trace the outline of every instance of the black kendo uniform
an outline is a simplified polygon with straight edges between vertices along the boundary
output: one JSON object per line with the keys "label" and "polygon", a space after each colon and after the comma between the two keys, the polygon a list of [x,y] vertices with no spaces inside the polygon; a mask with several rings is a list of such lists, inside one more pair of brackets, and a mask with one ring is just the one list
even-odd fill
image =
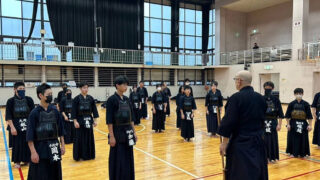
{"label": "black kendo uniform", "polygon": [[146,98],[148,98],[148,93],[146,88],[144,87],[142,88],[138,87],[137,90],[138,94],[139,93],[141,100],[142,107],[140,112],[140,116],[143,118],[147,118],[148,116],[147,105]]}
{"label": "black kendo uniform", "polygon": [[135,123],[135,125],[139,125],[140,123],[140,109],[139,109],[141,101],[140,94],[136,92],[132,92],[130,95],[130,99],[129,97],[131,103],[133,106],[133,114],[135,117],[134,125]]}
{"label": "black kendo uniform", "polygon": [[28,180],[62,180],[61,157],[60,142],[59,144],[58,137],[64,136],[63,121],[61,115],[55,107],[54,105],[49,105],[46,111],[42,106],[38,106],[31,112],[28,120],[27,133],[27,141],[33,141],[35,149],[39,156],[39,163],[30,162],[28,176]]}
{"label": "black kendo uniform", "polygon": [[106,120],[108,125],[111,124],[113,125],[114,136],[116,140],[116,144],[114,147],[110,147],[109,160],[109,180],[135,180],[134,161],[133,146],[135,143],[134,132],[132,126],[132,121],[135,121],[132,106],[128,97],[124,96],[123,95],[123,99],[116,93],[109,98],[108,97],[107,106],[107,111]]}
{"label": "black kendo uniform", "polygon": [[155,115],[154,113],[153,115],[152,128],[152,130],[159,131],[165,130],[165,121],[166,115],[164,111],[165,105],[166,102],[167,104],[167,99],[165,95],[161,92],[155,92],[152,97],[152,105],[153,103],[156,111]]}
{"label": "black kendo uniform", "polygon": [[267,156],[268,160],[272,161],[275,160],[279,160],[279,154],[278,135],[277,128],[278,122],[278,118],[284,119],[284,116],[280,100],[276,97],[272,95],[265,95],[264,97],[267,104],[267,108],[265,118],[265,125],[264,138],[266,146]]}
{"label": "black kendo uniform", "polygon": [[313,102],[311,106],[312,107],[316,109],[316,119],[314,129],[313,138],[313,142],[311,142],[315,145],[320,146],[320,93],[317,93],[314,98]]}
{"label": "black kendo uniform", "polygon": [[169,115],[170,115],[170,106],[169,99],[172,95],[170,90],[167,86],[163,91],[164,94],[168,100],[168,101],[166,109],[166,113],[164,114]]}
{"label": "black kendo uniform", "polygon": [[8,100],[6,106],[6,121],[11,120],[17,132],[17,136],[12,136],[12,157],[11,161],[15,163],[25,162],[29,162],[30,160],[30,150],[26,141],[26,134],[28,117],[31,111],[34,107],[34,103],[31,97],[26,96],[26,97],[22,99],[19,97],[15,95],[15,96],[9,99]]}
{"label": "black kendo uniform", "polygon": [[194,127],[193,118],[191,117],[192,111],[192,110],[196,110],[196,104],[194,99],[191,95],[189,96],[184,95],[184,96],[181,97],[180,104],[180,109],[182,109],[185,117],[185,119],[181,119],[181,136],[185,139],[190,139],[194,137]]}
{"label": "black kendo uniform", "polygon": [[[191,86],[192,85],[188,85],[190,86],[190,96],[193,96],[193,90]],[[185,86],[186,85],[182,85],[182,87],[181,85],[179,89]]]}
{"label": "black kendo uniform", "polygon": [[215,93],[214,93],[211,91],[209,91],[206,97],[205,104],[206,107],[208,107],[209,115],[208,114],[206,118],[207,120],[207,127],[208,133],[212,133],[212,135],[215,135],[217,131],[218,127],[218,119],[217,114],[219,110],[219,108],[223,106],[223,98],[220,91],[218,90],[217,89]]}
{"label": "black kendo uniform", "polygon": [[68,89],[60,91],[59,92],[57,98],[57,103],[60,104],[61,100],[65,97],[66,97],[65,93],[66,95],[66,90]]}
{"label": "black kendo uniform", "polygon": [[226,113],[218,129],[218,134],[224,137],[230,138],[226,152],[226,180],[268,180],[268,173],[267,160],[264,141],[263,140],[263,130],[265,114],[267,106],[263,96],[255,92],[252,87],[245,87],[230,97],[226,105]]}
{"label": "black kendo uniform", "polygon": [[181,116],[180,107],[179,107],[180,105],[181,97],[185,95],[183,94],[182,93],[181,95],[180,90],[176,97],[176,107],[177,105],[176,110],[176,115],[177,117],[176,122],[176,126],[177,128],[181,128]]}
{"label": "black kendo uniform", "polygon": [[310,107],[309,103],[303,100],[302,99],[300,103],[296,100],[295,100],[289,104],[285,117],[290,120],[290,124],[291,128],[289,132],[288,131],[287,142],[287,146],[286,153],[287,153],[296,157],[300,156],[301,157],[310,156],[310,152],[309,141],[308,132],[307,128],[309,124],[308,125],[307,119],[312,119],[312,116]]}
{"label": "black kendo uniform", "polygon": [[65,97],[60,101],[59,108],[60,106],[60,111],[61,113],[64,112],[68,118],[68,121],[64,120],[64,128],[66,133],[64,137],[65,142],[66,144],[70,144],[74,142],[75,133],[75,129],[73,120],[71,115],[72,109],[72,98],[68,99],[69,98]]}
{"label": "black kendo uniform", "polygon": [[81,127],[75,129],[75,135],[73,147],[73,157],[75,161],[81,160],[79,159],[86,160],[95,159],[95,145],[93,127],[94,119],[92,118],[98,118],[99,116],[95,102],[93,97],[89,95],[86,96],[86,98],[81,94],[74,98],[72,106],[72,119],[76,119]]}

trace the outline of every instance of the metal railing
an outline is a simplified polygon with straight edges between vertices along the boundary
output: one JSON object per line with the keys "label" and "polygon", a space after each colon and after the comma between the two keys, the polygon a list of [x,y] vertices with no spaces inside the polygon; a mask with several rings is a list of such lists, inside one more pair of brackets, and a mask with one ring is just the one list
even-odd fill
{"label": "metal railing", "polygon": [[223,65],[243,64],[256,63],[268,62],[285,61],[291,60],[292,53],[292,49],[291,45],[282,45],[280,46],[268,47],[256,49],[237,51],[230,52],[224,53],[220,53],[220,64]]}
{"label": "metal railing", "polygon": [[320,42],[307,42],[306,44],[305,42],[302,49],[299,49],[299,60],[304,60],[315,61],[319,61],[320,59]]}
{"label": "metal railing", "polygon": [[105,63],[130,64],[158,65],[163,66],[169,65],[188,66],[197,66],[216,65],[214,55],[204,54],[181,53],[161,52],[157,52],[134,50],[129,50],[115,49],[87,47],[52,45],[30,44],[16,43],[0,42],[0,60],[13,60],[36,61],[46,61],[69,62]]}

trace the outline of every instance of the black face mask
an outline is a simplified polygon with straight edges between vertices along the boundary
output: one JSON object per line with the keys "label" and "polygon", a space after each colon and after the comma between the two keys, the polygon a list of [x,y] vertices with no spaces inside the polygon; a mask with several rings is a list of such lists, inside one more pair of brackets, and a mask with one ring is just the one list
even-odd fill
{"label": "black face mask", "polygon": [[270,96],[272,91],[272,89],[265,89],[265,94],[266,96]]}
{"label": "black face mask", "polygon": [[69,93],[65,96],[67,96],[67,99],[71,99],[72,95],[73,94]]}
{"label": "black face mask", "polygon": [[66,92],[67,91],[67,87],[64,87],[63,90],[63,92]]}
{"label": "black face mask", "polygon": [[50,96],[46,96],[46,101],[45,102],[49,104],[52,102],[53,98],[53,96],[51,94]]}

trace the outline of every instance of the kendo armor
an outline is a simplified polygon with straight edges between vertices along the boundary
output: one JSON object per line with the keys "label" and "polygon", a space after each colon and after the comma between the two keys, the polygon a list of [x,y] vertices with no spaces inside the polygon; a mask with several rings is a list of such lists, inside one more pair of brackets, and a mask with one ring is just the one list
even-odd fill
{"label": "kendo armor", "polygon": [[157,93],[156,96],[156,105],[158,106],[157,109],[159,110],[163,110],[163,97],[161,93]]}
{"label": "kendo armor", "polygon": [[65,113],[71,113],[72,109],[72,99],[66,99],[65,104]]}
{"label": "kendo armor", "polygon": [[90,97],[85,98],[81,96],[80,97],[78,112],[78,115],[81,116],[90,116],[92,113],[91,102],[89,98]]}
{"label": "kendo armor", "polygon": [[294,104],[293,110],[291,114],[291,119],[300,120],[306,120],[307,117],[305,112],[305,108],[303,104],[296,104],[298,103]]}
{"label": "kendo armor", "polygon": [[131,116],[131,110],[129,104],[130,103],[126,100],[119,100],[119,107],[117,112],[116,112],[114,116],[115,118],[115,125],[117,126],[126,125],[130,125],[132,117]]}
{"label": "kendo armor", "polygon": [[21,99],[21,100],[17,98],[14,98],[14,118],[17,119],[27,118],[28,116],[30,111],[29,108],[27,101],[27,99],[25,98]]}
{"label": "kendo armor", "polygon": [[189,97],[185,96],[184,100],[183,104],[184,102],[183,107],[183,109],[187,112],[191,112],[192,110],[192,97],[191,96]]}
{"label": "kendo armor", "polygon": [[277,119],[277,112],[278,112],[276,108],[274,103],[271,98],[268,97],[266,100],[267,106],[266,115],[266,119]]}
{"label": "kendo armor", "polygon": [[318,100],[316,107],[316,111],[319,112],[320,112],[320,97],[319,95]]}
{"label": "kendo armor", "polygon": [[52,111],[48,113],[44,111],[42,111],[40,112],[39,121],[36,125],[36,139],[39,141],[43,140],[47,140],[56,139],[58,136],[58,131],[57,118],[55,113],[52,109]]}
{"label": "kendo armor", "polygon": [[137,93],[133,93],[132,95],[133,105],[135,109],[138,109],[139,107],[139,98]]}

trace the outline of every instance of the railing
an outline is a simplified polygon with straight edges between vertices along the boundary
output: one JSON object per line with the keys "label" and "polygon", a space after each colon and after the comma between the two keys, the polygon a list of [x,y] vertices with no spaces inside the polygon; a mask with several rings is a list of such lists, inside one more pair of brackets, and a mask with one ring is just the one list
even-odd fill
{"label": "railing", "polygon": [[308,43],[304,43],[303,48],[299,50],[299,60],[304,60],[315,61],[319,61],[320,59],[320,42],[306,42]]}
{"label": "railing", "polygon": [[291,45],[282,45],[280,46],[269,47],[263,48],[255,49],[239,51],[236,51],[224,53],[220,53],[220,64],[222,65],[243,64],[256,63],[269,62],[282,61],[286,61],[291,60],[292,53],[292,49]]}
{"label": "railing", "polygon": [[109,49],[105,48],[81,47],[73,46],[75,47],[56,45],[50,45],[30,44],[14,43],[0,42],[0,60],[13,60],[36,61],[47,61],[70,62],[105,63],[130,64],[158,65],[163,66],[169,65],[190,66],[197,66],[216,65],[214,55],[202,54],[182,53],[160,52],[156,52],[133,50]]}

